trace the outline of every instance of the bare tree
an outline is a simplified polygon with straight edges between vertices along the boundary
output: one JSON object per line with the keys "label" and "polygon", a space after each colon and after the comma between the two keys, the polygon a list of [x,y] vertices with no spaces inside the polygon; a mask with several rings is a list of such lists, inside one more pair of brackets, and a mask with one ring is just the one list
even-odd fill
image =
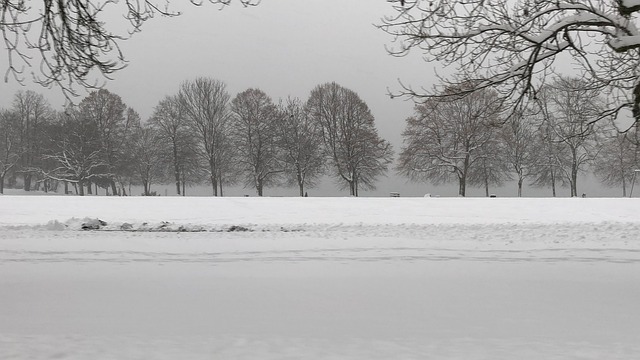
{"label": "bare tree", "polygon": [[[141,30],[143,24],[156,15],[175,16],[181,14],[168,8],[168,0],[164,5],[150,0],[126,0],[122,2],[108,0],[103,2],[87,0],[43,1],[41,6],[34,6],[22,0],[5,0],[0,3],[0,30],[8,55],[9,65],[5,75],[5,83],[10,76],[20,82],[24,81],[26,72],[24,67],[37,67],[40,72],[35,75],[35,81],[46,87],[53,85],[59,86],[67,97],[76,95],[76,87],[95,88],[99,86],[96,75],[100,74],[107,78],[115,72],[125,67],[127,63],[119,45],[132,34]],[[124,33],[112,30],[103,20],[103,12],[120,12],[130,25],[128,31]],[[212,4],[227,5],[233,0],[209,0]],[[257,0],[236,0],[246,6],[256,4]],[[192,4],[201,5],[202,1],[190,0]]]}
{"label": "bare tree", "polygon": [[517,193],[518,197],[522,196],[523,183],[526,179],[535,175],[536,171],[538,157],[540,156],[539,150],[536,146],[536,128],[534,123],[531,119],[535,117],[525,105],[521,109],[513,112],[511,117],[507,121],[500,130],[498,134],[504,147],[504,157],[507,164],[515,175],[518,188]]}
{"label": "bare tree", "polygon": [[[52,130],[50,134],[55,145],[50,154],[45,157],[55,164],[49,171],[42,170],[44,177],[73,184],[76,188],[76,192],[81,196],[85,195],[85,186],[90,189],[90,182],[103,178],[108,171],[109,165],[105,160],[96,122],[89,121],[73,108],[69,108],[60,114],[56,126]],[[64,192],[68,192],[66,186]]]}
{"label": "bare tree", "polygon": [[229,154],[230,148],[228,142],[229,121],[230,117],[229,110],[229,101],[230,97],[226,90],[226,85],[218,80],[200,77],[192,81],[182,83],[178,97],[192,135],[197,143],[194,147],[198,155],[207,165],[208,177],[212,187],[214,196],[218,196],[218,185],[222,188],[222,180],[230,167],[231,158]]}
{"label": "bare tree", "polygon": [[493,125],[488,124],[486,131],[492,135],[478,150],[476,155],[478,159],[474,165],[470,167],[468,177],[468,183],[473,186],[480,186],[484,188],[486,197],[490,197],[490,185],[502,186],[505,181],[512,179],[510,170],[507,163],[505,146],[497,134],[500,129]]}
{"label": "bare tree", "polygon": [[159,137],[156,128],[152,127],[147,124],[137,124],[133,129],[132,138],[130,151],[135,155],[132,160],[135,173],[143,186],[143,195],[148,196],[152,195],[150,189],[152,182],[161,177],[161,148],[159,145]]}
{"label": "bare tree", "polygon": [[[181,192],[182,196],[186,196],[186,189],[192,185],[201,183],[209,178],[208,173],[202,170],[207,168],[207,166],[202,164],[201,158],[199,158],[195,149],[191,146],[188,146],[182,149],[184,153],[179,157],[183,160],[180,165],[180,183],[182,187],[182,191]],[[232,181],[227,178],[223,177],[220,180],[220,196],[223,196],[223,183],[232,183]],[[221,171],[222,175],[227,175],[228,173],[224,171]]]}
{"label": "bare tree", "polygon": [[[354,184],[355,196],[359,196],[359,190],[375,190],[378,177],[385,175],[389,166],[393,162],[394,152],[391,144],[386,140],[380,137],[374,123],[374,119],[372,114],[368,121],[365,117],[355,138],[354,156],[351,167],[356,170],[354,173],[355,182]],[[345,189],[347,183],[343,182]]]}
{"label": "bare tree", "polygon": [[7,110],[0,110],[0,194],[4,193],[4,189],[5,177],[7,173],[16,167],[20,159],[19,144],[18,121],[14,113]]}
{"label": "bare tree", "polygon": [[279,115],[278,110],[268,95],[259,89],[249,89],[240,93],[232,100],[231,109],[234,115],[232,130],[233,141],[238,152],[237,160],[242,170],[246,186],[256,187],[258,196],[263,196],[264,187],[276,184],[285,170],[284,162],[280,161],[282,157],[278,141],[278,135],[277,123]]}
{"label": "bare tree", "polygon": [[544,105],[544,120],[549,128],[554,134],[556,138],[566,150],[567,156],[564,161],[558,161],[560,168],[570,187],[572,197],[577,196],[577,182],[578,174],[585,171],[586,167],[591,164],[597,155],[598,151],[596,140],[596,129],[594,124],[601,112],[601,102],[598,95],[598,91],[590,88],[582,79],[558,77],[553,84],[545,86],[542,98],[548,103]]}
{"label": "bare tree", "polygon": [[324,173],[324,163],[323,140],[320,126],[309,115],[302,102],[298,99],[287,98],[286,102],[280,104],[278,117],[276,119],[276,125],[278,133],[278,143],[282,149],[284,162],[286,166],[287,182],[291,185],[298,185],[300,196],[305,196],[305,188],[314,186],[316,180]]}
{"label": "bare tree", "polygon": [[111,178],[111,187],[113,195],[117,194],[116,177],[115,175],[120,167],[125,166],[123,159],[124,146],[132,123],[139,121],[139,115],[133,110],[127,107],[119,96],[103,89],[92,92],[78,104],[79,116],[83,117],[83,121],[94,122],[97,131],[102,154],[104,161],[108,166],[106,173],[102,175],[106,179]]}
{"label": "bare tree", "polygon": [[160,141],[167,145],[174,179],[176,188],[176,194],[181,195],[181,180],[183,176],[182,172],[188,163],[187,158],[190,153],[188,144],[190,140],[185,113],[178,96],[167,96],[156,106],[152,117],[149,122],[157,131]]}
{"label": "bare tree", "polygon": [[[537,155],[535,162],[533,186],[540,187],[551,187],[553,197],[557,197],[557,188],[558,184],[565,186],[568,184],[566,178],[562,176],[562,166],[568,162],[568,153],[567,149],[563,144],[559,135],[554,130],[551,124],[543,119],[539,124],[539,128],[536,134],[534,145]],[[543,100],[541,104],[543,108],[548,108]]]}
{"label": "bare tree", "polygon": [[[534,98],[542,85],[542,78],[552,73],[555,66],[564,66],[568,58],[577,65],[578,74],[590,87],[610,91],[612,102],[601,115],[605,116],[629,108],[635,119],[640,119],[640,99],[639,62],[640,36],[637,15],[640,9],[636,1],[617,0],[605,1],[564,0],[549,1],[529,0],[520,1],[499,0],[392,0],[396,5],[396,15],[384,18],[381,28],[399,39],[399,46],[389,49],[393,54],[403,55],[415,49],[421,52],[427,62],[436,61],[459,70],[442,81],[443,88],[456,87],[464,93],[493,87],[514,110],[517,104],[528,98]],[[412,96],[440,97],[449,95],[438,90],[414,90],[405,85],[402,93]],[[461,88],[457,86],[466,83],[471,79],[475,79],[471,88]]]}
{"label": "bare tree", "polygon": [[430,99],[415,107],[415,115],[407,119],[407,126],[403,133],[404,145],[400,155],[398,169],[400,173],[416,181],[428,180],[435,184],[446,183],[453,179],[458,180],[459,196],[465,196],[468,179],[472,168],[488,156],[483,151],[483,147],[487,146],[493,138],[493,132],[496,119],[495,95],[487,90],[456,99]]}
{"label": "bare tree", "polygon": [[53,115],[53,112],[48,102],[43,96],[32,91],[18,91],[14,96],[12,109],[18,119],[19,143],[20,160],[19,164],[20,170],[23,176],[23,187],[26,192],[32,190],[32,176],[39,174],[39,168],[42,162],[44,134],[45,125],[50,122]]}
{"label": "bare tree", "polygon": [[635,170],[640,168],[640,141],[639,143],[637,128],[633,128],[627,132],[620,132],[614,127],[607,132],[607,136],[600,145],[601,147],[599,154],[595,161],[594,168],[594,173],[603,184],[610,186],[622,186],[622,196],[627,197],[627,187],[633,180]]}
{"label": "bare tree", "polygon": [[335,83],[325,83],[313,89],[307,103],[310,116],[321,126],[325,150],[330,162],[334,177],[349,190],[351,196],[358,196],[359,189],[374,189],[377,177],[384,174],[392,160],[393,153],[390,143],[380,137],[375,126],[375,120],[368,107],[358,94]]}

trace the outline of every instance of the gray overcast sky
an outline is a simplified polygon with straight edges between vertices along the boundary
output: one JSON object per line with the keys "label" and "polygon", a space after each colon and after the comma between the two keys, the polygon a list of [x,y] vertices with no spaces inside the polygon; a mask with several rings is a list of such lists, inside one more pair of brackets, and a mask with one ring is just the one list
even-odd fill
{"label": "gray overcast sky", "polygon": [[[400,59],[387,54],[385,46],[393,46],[393,37],[374,27],[384,15],[393,14],[392,5],[383,0],[263,0],[260,6],[247,8],[235,4],[220,11],[218,6],[207,4],[200,7],[171,4],[185,13],[177,18],[155,18],[143,25],[143,31],[122,44],[122,49],[130,65],[114,75],[114,80],[107,82],[105,88],[121,96],[124,102],[138,111],[144,120],[150,116],[155,105],[166,95],[174,95],[182,81],[201,76],[213,77],[225,81],[232,96],[250,87],[261,88],[275,100],[289,96],[305,99],[317,84],[334,81],[357,92],[371,108],[381,135],[392,143],[397,153],[400,149],[404,120],[412,114],[413,102],[389,98],[386,89],[398,90],[398,78],[409,85],[431,87],[438,64],[426,64],[418,53]],[[393,190],[408,195],[439,194],[456,195],[457,185],[436,188],[428,184],[410,184],[390,170],[388,179],[381,179],[378,190],[369,195],[386,195]],[[44,94],[55,108],[60,108],[65,101],[58,89],[48,90],[29,83],[24,88],[11,79],[0,85],[0,107],[9,107],[12,96],[19,89],[31,89]],[[617,195],[619,190],[610,191],[597,187],[592,180],[588,188],[585,182],[578,184],[580,192]],[[340,194],[328,180],[316,192],[327,194]],[[113,17],[111,31],[124,33],[125,27],[118,28],[120,17]],[[524,195],[548,195],[551,191],[526,189]],[[495,191],[501,194],[514,195],[514,187]],[[7,69],[6,55],[0,58],[0,68]],[[471,195],[483,195],[482,189],[470,189]],[[270,189],[266,189],[267,196],[275,192]],[[287,190],[277,190],[281,194],[288,194]]]}
{"label": "gray overcast sky", "polygon": [[[129,63],[128,67],[114,75],[114,80],[107,83],[105,88],[119,95],[145,119],[152,114],[153,108],[162,97],[176,93],[182,81],[200,76],[208,76],[225,81],[232,96],[250,87],[259,87],[275,100],[291,96],[306,98],[314,86],[333,80],[359,93],[372,109],[381,133],[395,145],[399,145],[401,123],[412,111],[413,103],[398,99],[390,100],[386,88],[397,89],[397,79],[425,84],[432,78],[433,67],[423,62],[418,54],[410,58],[395,58],[386,54],[385,45],[391,45],[392,38],[374,26],[383,15],[393,13],[391,5],[384,0],[263,0],[260,6],[244,8],[238,4],[219,10],[218,6],[209,5],[173,7],[184,11],[183,15],[175,18],[155,18],[144,24],[143,31],[122,44],[122,49]],[[27,87],[44,94],[56,108],[65,102],[60,93],[31,85]],[[21,87],[11,80],[9,84],[2,84],[2,97],[0,106],[7,107],[14,92]],[[112,27],[112,31],[125,33],[125,27]],[[119,16],[107,23],[120,25]],[[1,57],[2,69],[6,69],[6,57]]]}

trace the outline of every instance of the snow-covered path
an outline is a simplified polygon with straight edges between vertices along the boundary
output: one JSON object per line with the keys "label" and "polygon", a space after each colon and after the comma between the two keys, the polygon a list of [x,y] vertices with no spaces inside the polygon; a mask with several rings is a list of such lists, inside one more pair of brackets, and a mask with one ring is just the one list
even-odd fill
{"label": "snow-covered path", "polygon": [[[63,197],[0,197],[0,359],[499,359],[637,359],[640,349],[640,204],[628,199],[519,199],[371,199],[317,199],[303,203],[298,199],[216,199],[216,207],[207,207],[202,199],[166,199],[149,206],[148,199],[97,199],[93,202]],[[217,231],[189,233],[167,232],[75,231],[80,217],[98,217],[109,223],[167,223],[209,227]],[[233,223],[249,227],[249,232],[220,232]]]}

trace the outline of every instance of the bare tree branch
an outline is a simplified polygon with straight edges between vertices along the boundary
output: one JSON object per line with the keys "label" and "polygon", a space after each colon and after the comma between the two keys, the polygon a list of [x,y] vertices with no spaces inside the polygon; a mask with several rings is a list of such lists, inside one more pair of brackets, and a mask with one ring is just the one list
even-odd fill
{"label": "bare tree branch", "polygon": [[[125,0],[121,2],[114,0],[43,0],[41,6],[30,7],[24,0],[2,0],[0,4],[0,30],[7,53],[9,65],[3,78],[6,83],[10,77],[21,83],[27,82],[27,68],[32,68],[32,80],[45,87],[58,86],[68,99],[77,95],[78,88],[98,89],[116,72],[126,67],[127,61],[121,50],[120,44],[136,32],[141,31],[143,23],[158,15],[173,17],[181,14],[170,9],[168,0],[162,5],[152,0]],[[126,34],[117,34],[102,19],[106,9],[120,11],[131,27]],[[234,0],[210,0],[209,2],[223,7],[231,4]],[[244,6],[258,5],[259,0],[235,0]],[[203,5],[199,0],[189,0],[194,5]]]}
{"label": "bare tree branch", "polygon": [[473,88],[460,88],[457,96],[488,88],[495,89],[509,109],[515,109],[529,98],[535,99],[547,76],[561,66],[565,72],[567,60],[573,60],[574,70],[591,86],[605,92],[609,99],[608,114],[624,108],[631,110],[636,120],[640,118],[640,84],[638,80],[640,66],[640,36],[636,14],[640,9],[635,3],[623,0],[601,1],[567,0],[547,1],[527,0],[521,1],[497,0],[406,0],[403,6],[395,6],[396,15],[383,18],[380,28],[393,36],[396,41],[389,51],[392,55],[403,56],[413,51],[419,51],[427,61],[438,62],[444,66],[456,69],[453,76],[440,79],[441,83],[431,89],[416,89],[401,83],[401,90],[395,95],[411,97],[417,99],[450,97],[455,94],[441,92],[445,88],[454,87],[472,80]]}

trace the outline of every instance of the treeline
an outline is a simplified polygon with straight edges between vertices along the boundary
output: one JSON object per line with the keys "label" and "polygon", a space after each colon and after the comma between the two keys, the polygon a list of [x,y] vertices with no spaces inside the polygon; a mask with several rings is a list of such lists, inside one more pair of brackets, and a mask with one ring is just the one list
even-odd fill
{"label": "treeline", "polygon": [[[105,90],[93,91],[75,106],[54,111],[43,96],[30,91],[15,93],[11,108],[0,111],[0,194],[5,186],[52,191],[64,185],[64,191],[83,195],[102,187],[108,194],[128,195],[132,185],[141,185],[145,195],[152,195],[151,184],[175,184],[175,193],[184,195],[188,186],[210,183],[213,196],[223,196],[226,187],[238,184],[254,189],[261,197],[270,186],[289,186],[298,188],[300,197],[324,175],[331,175],[340,187],[356,197],[361,189],[374,189],[377,178],[385,173],[393,160],[391,145],[379,136],[369,107],[356,93],[335,83],[322,84],[313,89],[307,100],[288,98],[275,102],[260,89],[248,89],[231,98],[224,83],[208,77],[183,82],[176,94],[161,99],[146,122],[117,95]],[[550,188],[554,197],[558,187],[569,187],[571,196],[578,196],[578,174],[592,172],[607,186],[621,186],[625,197],[640,168],[640,138],[633,120],[624,126],[599,92],[580,79],[559,76],[530,97],[524,98],[513,108],[505,109],[499,94],[487,89],[464,94],[466,88],[450,88],[416,106],[414,115],[407,119],[402,148],[396,166],[397,172],[416,181],[426,181],[436,184],[457,182],[460,196],[465,196],[467,186],[483,187],[488,197],[490,187],[516,180],[520,197],[525,184]]]}
{"label": "treeline", "polygon": [[76,105],[55,111],[43,96],[31,91],[17,91],[9,109],[0,110],[0,194],[6,185],[31,190],[55,191],[63,185],[65,193],[89,194],[101,187],[110,195],[129,195],[131,185],[142,185],[145,195],[152,195],[151,184],[175,183],[176,194],[185,194],[187,186],[206,183],[211,184],[213,196],[223,196],[225,187],[241,183],[256,190],[261,197],[266,187],[284,185],[298,187],[300,196],[323,175],[330,175],[354,197],[363,189],[373,189],[377,178],[386,172],[393,158],[392,146],[378,135],[373,116],[366,103],[353,91],[334,83],[318,85],[305,101],[292,97],[276,103],[260,89],[248,89],[231,98],[223,82],[208,77],[183,82],[176,94],[164,98],[156,106],[151,117],[145,121],[117,95],[103,89],[92,92]]}
{"label": "treeline", "polygon": [[518,183],[518,196],[522,196],[522,187],[525,182],[538,187],[549,187],[554,197],[558,186],[569,186],[571,196],[578,196],[577,184],[578,174],[592,171],[604,185],[621,186],[625,197],[640,168],[640,144],[637,125],[633,120],[625,122],[617,112],[608,110],[612,108],[600,91],[581,79],[559,76],[531,96],[520,98],[515,108],[505,109],[499,94],[489,89],[472,92],[465,96],[460,96],[477,85],[470,83],[468,88],[448,88],[436,96],[416,106],[414,116],[409,118],[403,136],[405,145],[400,152],[398,171],[414,180],[441,183],[458,182],[460,196],[464,196],[468,185],[484,187],[489,197],[489,187],[513,180]]}

